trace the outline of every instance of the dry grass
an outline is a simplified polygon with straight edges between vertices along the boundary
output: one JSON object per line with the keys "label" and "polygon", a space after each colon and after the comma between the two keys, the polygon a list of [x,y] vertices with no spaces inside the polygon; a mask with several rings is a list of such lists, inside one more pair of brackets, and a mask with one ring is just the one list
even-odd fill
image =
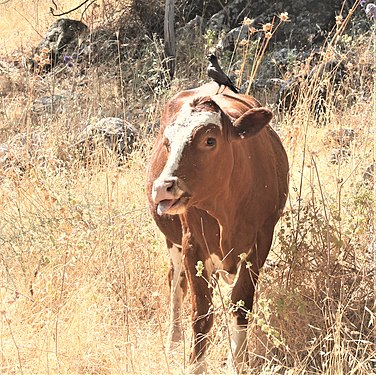
{"label": "dry grass", "polygon": [[[53,1],[49,0],[28,1],[20,0],[9,0],[0,3],[0,48],[3,56],[4,52],[11,54],[16,51],[27,52],[39,42],[44,35],[49,26],[58,19],[48,10],[52,8],[55,14],[61,14],[75,8],[84,1],[78,2],[74,0]],[[84,6],[62,17],[72,18],[81,20],[86,23],[89,27],[94,27],[104,20],[111,19],[118,10],[129,6],[132,0],[97,0],[94,5],[88,8]]]}
{"label": "dry grass", "polygon": [[[53,7],[51,0],[45,0],[33,2],[33,1],[12,0],[0,6],[0,48],[3,54],[4,52],[11,53],[16,50],[24,50],[28,51],[30,47],[37,44],[51,23],[55,21],[53,15],[48,12],[49,7]],[[70,1],[57,2],[68,9],[77,5],[77,1],[69,0]],[[80,15],[77,11],[74,16],[79,17]]]}
{"label": "dry grass", "polygon": [[[139,64],[123,66],[126,85],[120,90],[119,76],[102,68],[89,69],[84,81],[74,69],[62,79],[53,75],[35,77],[21,69],[12,71],[13,89],[1,98],[1,141],[8,143],[20,132],[27,140],[22,148],[12,141],[10,162],[2,166],[0,192],[2,210],[0,218],[0,352],[2,373],[54,374],[184,373],[191,339],[188,302],[184,345],[174,357],[166,357],[164,349],[169,309],[166,275],[169,263],[163,240],[147,211],[144,189],[145,169],[153,139],[143,137],[128,161],[120,167],[110,154],[86,164],[78,159],[70,146],[78,130],[92,118],[129,112],[128,116],[142,131],[157,120],[166,97],[172,94],[162,89],[156,93],[151,90],[155,73],[146,62],[158,62],[153,44]],[[375,87],[369,73],[374,67],[374,33],[345,45],[341,57],[352,64],[349,77],[338,91],[331,85],[328,109],[318,117],[311,113],[311,104],[323,79],[319,77],[302,88],[295,111],[275,122],[288,153],[291,167],[290,195],[285,214],[280,223],[270,258],[272,262],[262,273],[250,329],[251,373],[272,374],[375,374],[375,288],[374,187],[363,180],[364,171],[375,159]],[[34,3],[15,1],[1,7],[7,22],[1,24],[1,36],[14,35],[15,25],[21,25],[25,36],[1,47],[4,55],[36,37],[34,29],[45,30],[51,19],[45,12],[48,1]],[[218,300],[215,308],[217,319],[211,337],[213,344],[210,349],[210,373],[228,373],[220,364],[228,349],[226,314]],[[70,92],[61,112],[30,115],[33,101],[41,95]],[[177,68],[181,75],[174,83],[173,93],[186,86],[188,64]],[[202,60],[190,50],[192,71],[202,72]],[[343,150],[335,164],[330,162],[333,148]],[[323,62],[330,58],[335,46],[324,49]],[[343,129],[353,129],[355,138],[348,140]],[[34,9],[38,17],[30,17],[30,9]],[[66,1],[66,7],[76,3]]]}

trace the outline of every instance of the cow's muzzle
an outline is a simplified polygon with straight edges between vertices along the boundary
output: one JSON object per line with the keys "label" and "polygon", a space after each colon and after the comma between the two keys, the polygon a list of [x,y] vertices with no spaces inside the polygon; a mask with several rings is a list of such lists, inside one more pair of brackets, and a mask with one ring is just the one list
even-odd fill
{"label": "cow's muzzle", "polygon": [[186,209],[184,208],[188,198],[184,193],[185,192],[178,187],[178,177],[172,177],[168,178],[159,178],[154,181],[153,185],[152,194],[152,198],[154,202],[157,206],[157,211],[158,215],[169,214],[177,214],[181,213]]}

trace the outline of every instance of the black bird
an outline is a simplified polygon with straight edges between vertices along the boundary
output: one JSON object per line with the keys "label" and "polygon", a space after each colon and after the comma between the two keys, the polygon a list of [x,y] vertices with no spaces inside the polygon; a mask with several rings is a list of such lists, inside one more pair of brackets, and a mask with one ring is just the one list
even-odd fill
{"label": "black bird", "polygon": [[219,86],[219,87],[218,91],[220,89],[222,85],[229,87],[233,92],[238,93],[239,93],[239,91],[234,85],[228,76],[224,73],[219,64],[217,58],[214,54],[210,54],[208,57],[209,63],[207,70],[207,71],[209,78],[213,79]]}

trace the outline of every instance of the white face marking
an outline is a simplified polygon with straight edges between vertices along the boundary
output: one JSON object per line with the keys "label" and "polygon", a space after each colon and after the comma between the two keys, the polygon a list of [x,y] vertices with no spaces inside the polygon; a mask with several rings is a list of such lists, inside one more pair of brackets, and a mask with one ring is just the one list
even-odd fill
{"label": "white face marking", "polygon": [[204,126],[210,124],[214,124],[222,129],[221,122],[220,113],[215,112],[203,111],[200,112],[194,111],[190,104],[186,103],[181,109],[174,123],[170,126],[166,127],[164,134],[169,141],[171,149],[169,157],[161,176],[172,176],[178,167],[184,148],[191,136],[195,128],[199,126]]}

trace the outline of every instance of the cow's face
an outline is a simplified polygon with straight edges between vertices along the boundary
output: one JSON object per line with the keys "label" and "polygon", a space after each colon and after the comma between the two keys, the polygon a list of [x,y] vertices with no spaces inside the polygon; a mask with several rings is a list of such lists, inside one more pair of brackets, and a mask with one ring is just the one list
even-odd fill
{"label": "cow's face", "polygon": [[[267,124],[271,117],[271,112],[263,108],[248,111],[233,123],[210,98],[196,99],[193,103],[183,105],[174,122],[166,127],[163,136],[163,145],[167,160],[160,175],[153,183],[152,199],[157,206],[157,214],[183,214],[187,208],[193,205],[200,207],[201,203],[220,195],[224,188],[228,185],[234,165],[233,152],[231,142],[239,141],[255,134]],[[254,112],[254,116],[244,116],[250,111]],[[253,117],[253,121],[248,120]]]}

